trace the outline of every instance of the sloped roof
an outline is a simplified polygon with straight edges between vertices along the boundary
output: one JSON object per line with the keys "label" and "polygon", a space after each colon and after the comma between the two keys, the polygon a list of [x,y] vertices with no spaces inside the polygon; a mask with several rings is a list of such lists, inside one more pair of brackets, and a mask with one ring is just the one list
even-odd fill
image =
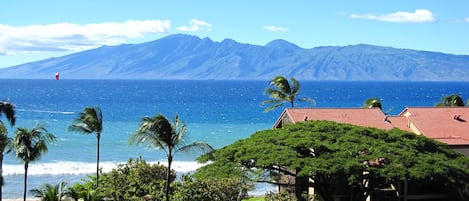
{"label": "sloped roof", "polygon": [[[366,127],[371,127],[388,130],[396,127],[402,130],[411,132],[420,133],[428,137],[450,145],[469,145],[469,107],[407,107],[397,116],[387,116],[378,108],[288,108],[284,110],[273,126],[275,128],[281,128],[283,124],[294,123],[309,120],[325,120],[351,124]],[[412,123],[413,128],[409,127]]]}
{"label": "sloped roof", "polygon": [[430,138],[452,145],[469,145],[469,107],[407,107],[398,115],[407,117],[422,134]]}
{"label": "sloped roof", "polygon": [[283,121],[286,117],[290,123],[294,123],[303,121],[308,120],[324,120],[333,121],[341,123],[346,123],[355,125],[367,127],[371,127],[383,129],[392,129],[394,126],[387,121],[386,121],[386,115],[378,108],[370,108],[372,109],[364,108],[286,108],[283,112],[278,119],[274,125],[274,128],[282,127]]}
{"label": "sloped roof", "polygon": [[405,131],[414,132],[409,126],[409,121],[407,117],[403,116],[388,116],[388,119],[393,126]]}

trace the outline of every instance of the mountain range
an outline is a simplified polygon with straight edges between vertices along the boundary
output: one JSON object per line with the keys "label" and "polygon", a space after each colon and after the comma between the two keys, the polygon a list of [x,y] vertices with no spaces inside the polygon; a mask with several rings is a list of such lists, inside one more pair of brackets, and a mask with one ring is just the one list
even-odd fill
{"label": "mountain range", "polygon": [[154,41],[138,44],[127,44],[116,46],[105,46],[60,57],[52,58],[0,69],[0,78],[19,79],[53,79],[55,73],[59,71],[62,79],[181,79],[204,80],[268,80],[278,75],[289,77],[294,77],[299,80],[390,81],[469,81],[469,56],[377,46],[362,44],[346,46],[329,46],[306,49],[284,40],[274,40],[263,46],[240,43],[230,39],[226,39],[220,42],[216,42],[208,38],[201,38],[189,35],[175,34]]}

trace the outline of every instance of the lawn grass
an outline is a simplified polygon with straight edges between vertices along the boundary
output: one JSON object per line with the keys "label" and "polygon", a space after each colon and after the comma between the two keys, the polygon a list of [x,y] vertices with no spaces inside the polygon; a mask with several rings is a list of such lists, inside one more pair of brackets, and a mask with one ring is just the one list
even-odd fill
{"label": "lawn grass", "polygon": [[254,197],[247,199],[242,200],[244,201],[264,201],[265,200],[263,196],[261,197]]}

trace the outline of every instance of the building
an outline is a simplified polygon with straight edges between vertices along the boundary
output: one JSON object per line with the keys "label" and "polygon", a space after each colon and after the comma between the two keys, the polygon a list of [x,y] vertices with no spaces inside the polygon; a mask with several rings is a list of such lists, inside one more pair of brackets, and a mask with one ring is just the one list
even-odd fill
{"label": "building", "polygon": [[367,127],[371,127],[388,130],[393,128],[397,128],[430,138],[447,144],[455,150],[469,157],[469,107],[408,107],[395,116],[389,116],[385,114],[378,108],[286,108],[272,127],[276,128],[280,128],[284,125],[309,120],[323,120],[334,121],[340,123],[344,123]]}
{"label": "building", "polygon": [[[385,114],[378,108],[289,108],[284,110],[273,126],[275,128],[281,128],[283,125],[312,120],[323,120],[332,121],[360,126],[377,128],[387,130],[397,128],[433,139],[449,145],[453,149],[469,157],[469,107],[407,107],[397,115],[393,116],[389,116]],[[406,181],[395,187],[393,191],[387,191],[390,189],[382,189],[373,194],[369,200],[389,200],[385,198],[390,193],[396,195],[395,190],[400,189],[400,195],[405,200],[448,200],[448,194],[442,190],[441,184],[427,182],[423,183],[413,181],[409,183]],[[344,188],[336,194],[335,200],[348,200],[349,189]],[[292,180],[287,176],[281,179]],[[314,193],[314,189],[310,189],[310,193]],[[421,189],[432,189],[426,191]]]}

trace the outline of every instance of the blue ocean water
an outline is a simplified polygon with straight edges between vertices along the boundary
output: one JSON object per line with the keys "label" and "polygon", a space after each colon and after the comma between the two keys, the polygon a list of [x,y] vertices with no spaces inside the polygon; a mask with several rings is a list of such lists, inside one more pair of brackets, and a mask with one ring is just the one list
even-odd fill
{"label": "blue ocean water", "polygon": [[[67,128],[78,113],[88,106],[98,106],[102,109],[104,122],[101,145],[101,165],[104,171],[108,171],[118,163],[125,162],[131,157],[142,156],[145,160],[155,162],[166,162],[163,152],[136,146],[128,146],[127,139],[138,127],[142,117],[162,114],[172,119],[177,112],[189,127],[188,141],[202,140],[217,148],[233,143],[239,139],[246,138],[256,131],[270,128],[282,111],[282,108],[265,114],[260,103],[268,98],[262,92],[268,85],[268,81],[198,81],[106,80],[0,80],[0,99],[7,99],[16,105],[17,113],[17,127],[31,127],[40,122],[59,139],[55,144],[49,146],[49,152],[42,157],[40,161],[32,164],[29,171],[29,189],[38,187],[44,183],[53,183],[64,180],[73,183],[95,172],[96,148],[96,139],[94,135],[90,136],[67,132]],[[384,110],[396,115],[407,106],[433,106],[444,96],[457,93],[464,98],[469,98],[469,83],[461,82],[338,82],[301,81],[300,97],[308,97],[317,100],[316,107],[361,107],[366,99],[378,96],[382,101]],[[3,198],[18,198],[22,196],[23,168],[22,164],[10,154],[5,156],[3,171],[5,182],[3,189]],[[193,162],[197,154],[187,155],[178,153],[175,157],[175,169],[180,172],[192,171],[201,165]],[[296,107],[312,107],[309,103],[298,103]],[[12,137],[15,128],[9,128]]]}

